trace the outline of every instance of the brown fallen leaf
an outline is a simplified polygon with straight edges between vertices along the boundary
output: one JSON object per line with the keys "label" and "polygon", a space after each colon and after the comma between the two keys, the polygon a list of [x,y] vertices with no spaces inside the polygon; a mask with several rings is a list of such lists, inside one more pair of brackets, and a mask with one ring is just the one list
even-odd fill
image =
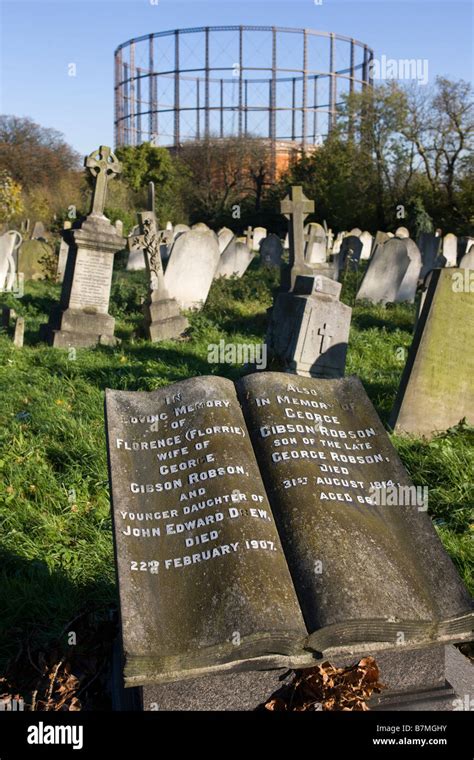
{"label": "brown fallen leaf", "polygon": [[378,693],[385,687],[379,681],[379,669],[374,658],[370,657],[364,657],[356,664],[343,668],[336,668],[327,661],[321,664],[305,670],[296,671],[292,682],[278,691],[278,696],[271,697],[264,706],[267,710],[276,711],[312,711],[316,710],[333,711],[365,711],[370,710],[367,703],[373,692]]}

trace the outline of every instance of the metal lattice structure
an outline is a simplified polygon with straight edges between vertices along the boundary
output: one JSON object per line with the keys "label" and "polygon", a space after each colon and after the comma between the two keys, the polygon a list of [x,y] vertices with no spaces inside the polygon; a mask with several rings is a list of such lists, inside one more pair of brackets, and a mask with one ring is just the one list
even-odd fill
{"label": "metal lattice structure", "polygon": [[370,68],[373,52],[366,44],[346,36],[312,30],[261,26],[218,26],[164,31],[132,39],[120,45],[115,52],[115,145],[137,145],[145,141],[177,149],[184,141],[202,139],[207,136],[222,137],[252,135],[270,140],[273,149],[280,140],[302,148],[321,143],[335,123],[342,95],[371,85]]}

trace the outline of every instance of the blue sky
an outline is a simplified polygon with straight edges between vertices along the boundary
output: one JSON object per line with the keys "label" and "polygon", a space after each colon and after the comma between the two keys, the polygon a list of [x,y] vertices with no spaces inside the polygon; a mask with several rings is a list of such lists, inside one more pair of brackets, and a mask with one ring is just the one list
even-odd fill
{"label": "blue sky", "polygon": [[[174,28],[236,24],[305,27],[347,35],[363,41],[375,50],[376,57],[428,59],[430,82],[439,74],[454,78],[473,79],[472,4],[467,2],[392,0],[323,0],[319,6],[313,0],[276,2],[272,0],[223,0],[219,2],[167,0],[127,0],[62,0],[56,3],[39,0],[0,0],[1,18],[1,56],[0,60],[1,112],[31,117],[41,125],[58,129],[81,154],[88,153],[99,144],[113,144],[113,53],[117,45],[133,37]],[[76,63],[76,77],[68,76],[69,63]]]}

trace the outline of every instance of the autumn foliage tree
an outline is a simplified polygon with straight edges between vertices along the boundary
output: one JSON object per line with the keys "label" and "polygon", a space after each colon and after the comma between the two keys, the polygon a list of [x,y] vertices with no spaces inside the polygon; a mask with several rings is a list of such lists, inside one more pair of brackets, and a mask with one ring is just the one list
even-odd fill
{"label": "autumn foliage tree", "polygon": [[81,169],[81,158],[67,143],[60,132],[40,126],[30,119],[3,114],[0,118],[0,170],[6,171],[13,181],[21,186],[25,213],[48,221],[68,205],[82,206],[84,202],[85,185],[83,173]]}
{"label": "autumn foliage tree", "polygon": [[23,206],[21,194],[21,185],[13,180],[6,170],[0,170],[0,224],[4,224],[14,217],[20,215],[23,211]]}

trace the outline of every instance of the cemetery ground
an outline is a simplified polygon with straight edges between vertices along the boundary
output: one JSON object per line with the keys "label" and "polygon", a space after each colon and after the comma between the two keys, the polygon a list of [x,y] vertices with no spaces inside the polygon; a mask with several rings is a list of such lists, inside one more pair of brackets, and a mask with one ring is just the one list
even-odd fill
{"label": "cemetery ground", "polygon": [[[47,321],[52,305],[58,302],[61,286],[48,282],[27,282],[23,299],[3,295],[1,302],[25,317],[25,347],[14,348],[10,334],[0,333],[1,438],[0,443],[0,606],[3,612],[0,648],[0,692],[19,692],[28,703],[32,698],[54,710],[67,703],[69,709],[110,708],[106,685],[113,640],[117,632],[117,604],[107,469],[103,405],[105,388],[148,391],[196,375],[214,374],[235,379],[249,370],[240,365],[208,363],[209,344],[255,344],[264,342],[267,319],[279,273],[277,269],[260,268],[257,256],[242,279],[215,280],[203,311],[189,314],[190,326],[184,339],[153,344],[134,335],[142,319],[140,303],[147,289],[145,272],[114,271],[110,313],[117,319],[116,334],[123,342],[115,348],[102,346],[73,352],[47,347],[38,337],[40,324]],[[415,484],[429,488],[429,511],[444,544],[470,591],[474,593],[472,529],[474,450],[474,428],[461,424],[429,441],[392,435],[392,439]],[[416,306],[403,304],[385,307],[354,302],[363,272],[347,274],[341,300],[353,308],[346,373],[359,375],[383,422],[387,422],[412,338]]]}

